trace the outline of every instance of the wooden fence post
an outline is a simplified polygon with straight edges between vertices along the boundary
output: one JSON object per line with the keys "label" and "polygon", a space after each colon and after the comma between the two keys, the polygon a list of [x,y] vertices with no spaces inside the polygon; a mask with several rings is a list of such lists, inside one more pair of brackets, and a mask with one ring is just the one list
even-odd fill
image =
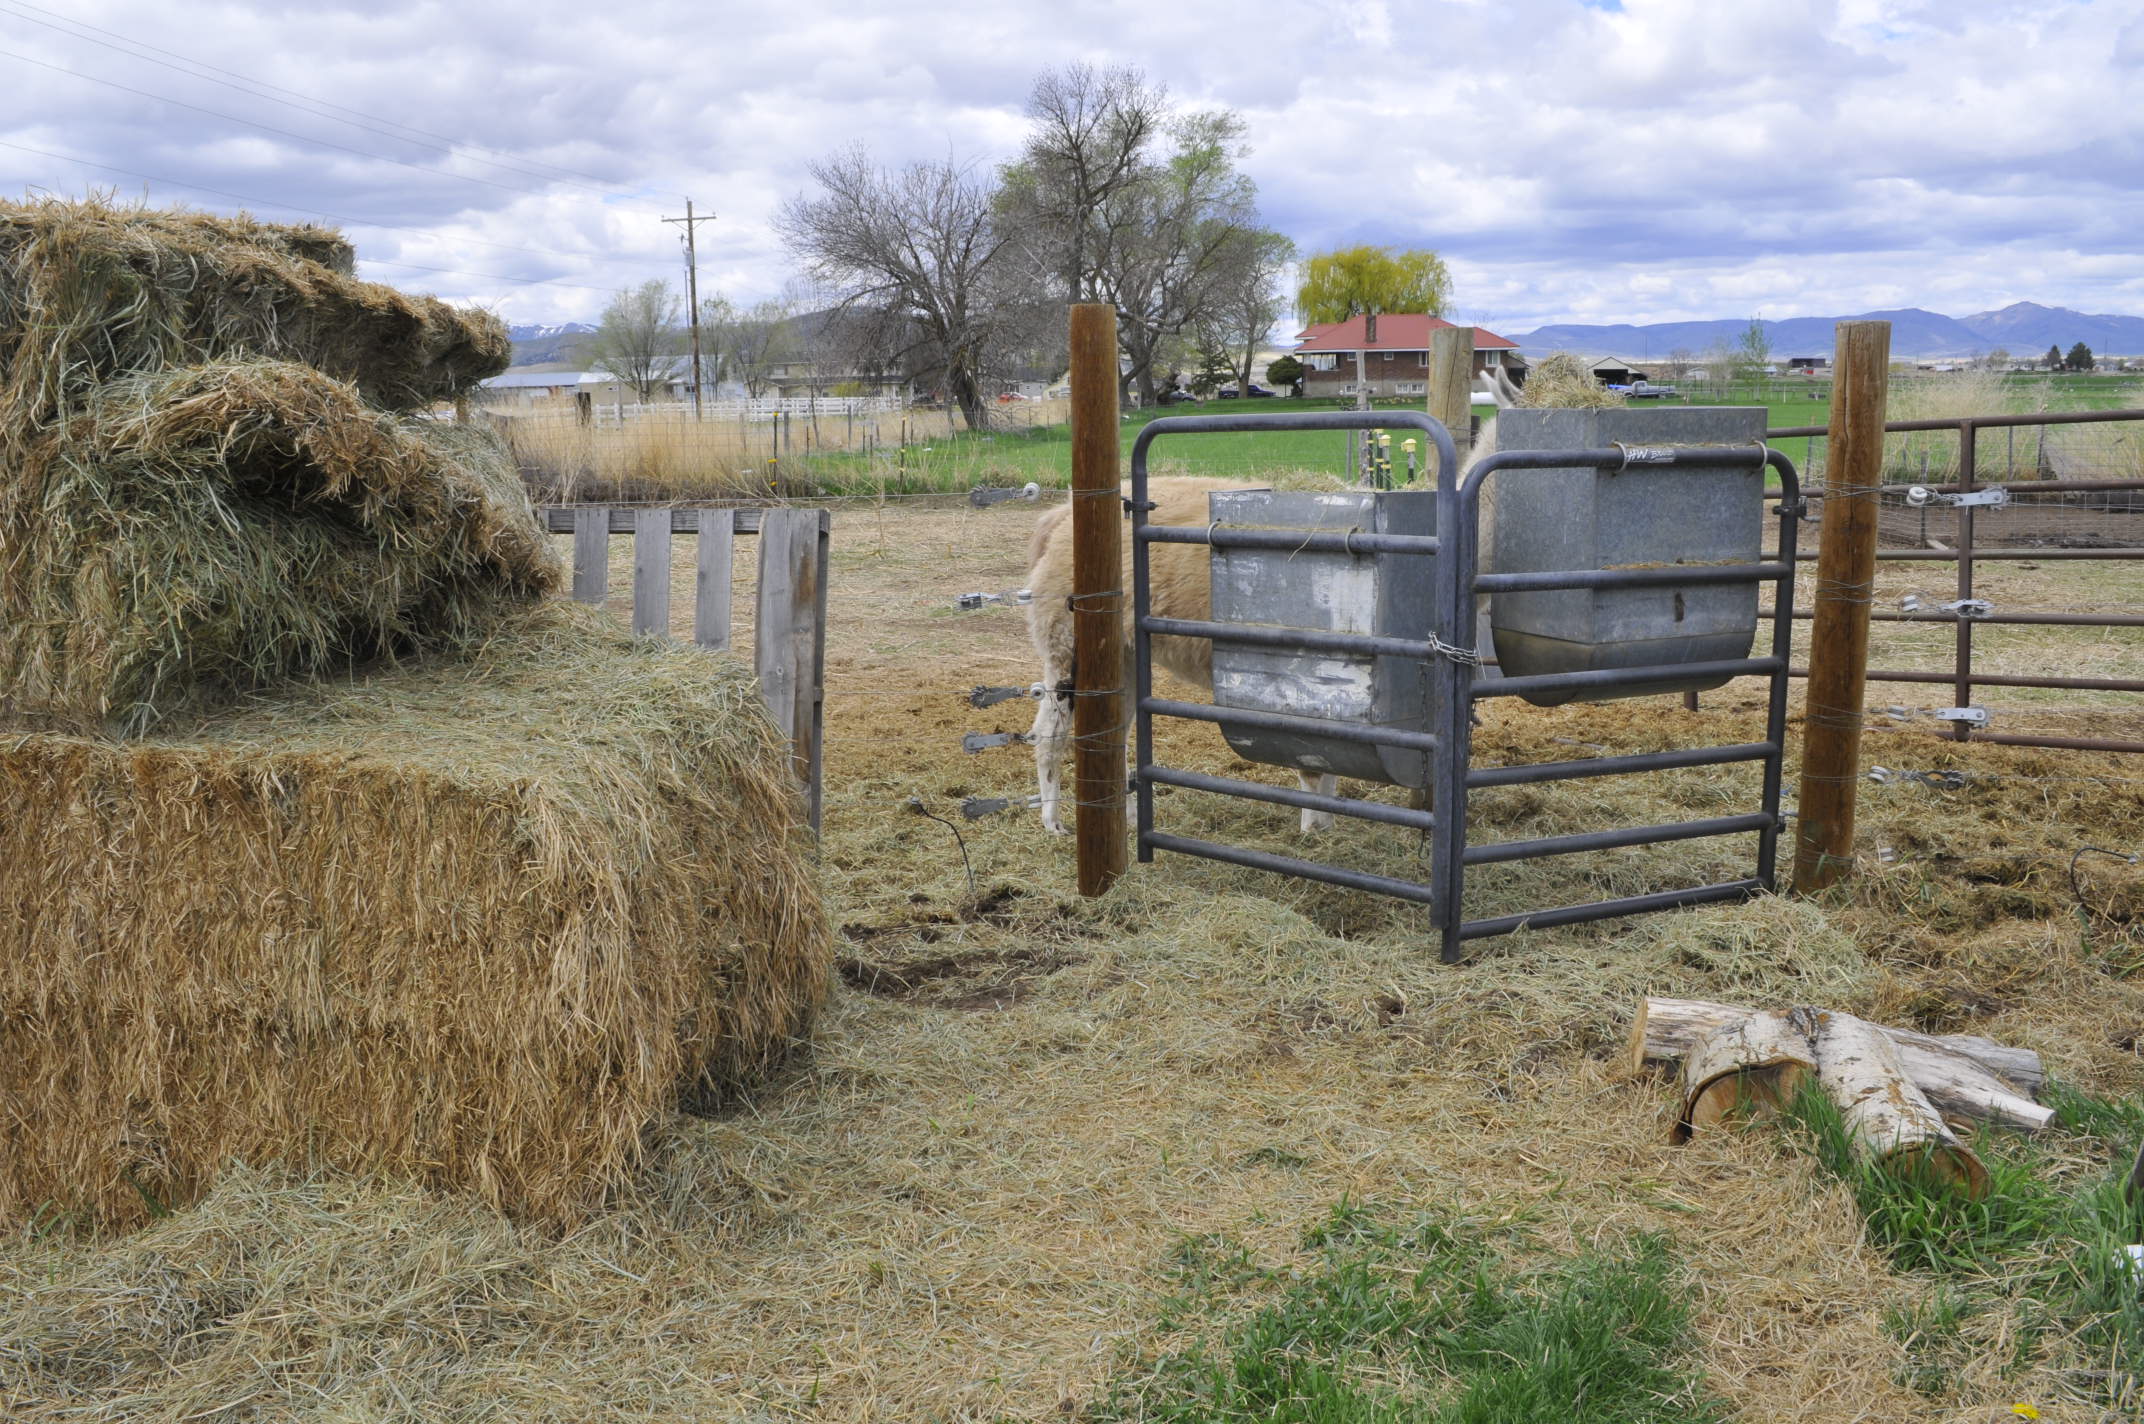
{"label": "wooden fence post", "polygon": [[[1428,414],[1446,426],[1454,441],[1459,465],[1463,470],[1471,448],[1471,389],[1475,335],[1473,327],[1438,328],[1431,333],[1428,380]],[[1424,452],[1428,482],[1434,487],[1437,477],[1434,443]]]}
{"label": "wooden fence post", "polygon": [[1837,325],[1834,398],[1831,407],[1815,603],[1806,682],[1803,760],[1796,827],[1795,890],[1804,894],[1829,886],[1851,870],[1861,734],[1863,729],[1870,614],[1878,530],[1878,488],[1882,473],[1890,323],[1858,320]]}
{"label": "wooden fence post", "polygon": [[1073,732],[1078,892],[1088,897],[1104,894],[1126,868],[1126,765],[1123,610],[1127,602],[1119,480],[1118,350],[1115,308],[1107,303],[1079,303],[1070,310],[1073,569],[1071,604],[1075,634]]}
{"label": "wooden fence post", "polygon": [[634,557],[632,631],[636,634],[669,636],[670,581],[672,542],[672,511],[667,507],[634,511]]}
{"label": "wooden fence post", "polygon": [[820,831],[822,796],[823,662],[829,519],[825,509],[769,508],[762,516],[754,660],[763,698],[776,724],[790,737],[793,767],[805,789],[813,835]]}
{"label": "wooden fence post", "polygon": [[601,605],[607,598],[610,510],[603,507],[578,506],[573,511],[574,554],[573,599]]}
{"label": "wooden fence post", "polygon": [[732,625],[732,575],[735,531],[735,511],[730,509],[701,509],[699,516],[696,574],[694,641],[712,650],[726,650],[730,646]]}

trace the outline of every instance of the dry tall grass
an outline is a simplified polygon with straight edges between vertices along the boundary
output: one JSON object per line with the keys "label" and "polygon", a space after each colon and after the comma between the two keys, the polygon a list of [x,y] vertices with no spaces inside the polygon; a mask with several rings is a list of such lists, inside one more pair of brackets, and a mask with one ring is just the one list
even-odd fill
{"label": "dry tall grass", "polygon": [[[686,414],[656,413],[582,426],[569,407],[498,408],[487,416],[504,435],[533,493],[544,503],[669,501],[803,495],[828,480],[854,493],[877,482],[891,486],[932,477],[958,484],[957,467],[988,458],[977,437],[937,412],[915,409],[864,416],[790,416],[778,429],[772,420],[695,419]],[[1067,401],[1010,402],[993,410],[996,430],[1029,430],[1064,423]]]}
{"label": "dry tall grass", "polygon": [[[1889,384],[1885,421],[1948,420],[1979,415],[2021,413],[2023,404],[2016,389],[2006,385],[2002,374],[1975,365],[1955,372],[1894,377]],[[1961,445],[1955,430],[1890,434],[1885,441],[1885,482],[1947,483],[1959,478]],[[1978,463],[1986,464],[1984,451]]]}

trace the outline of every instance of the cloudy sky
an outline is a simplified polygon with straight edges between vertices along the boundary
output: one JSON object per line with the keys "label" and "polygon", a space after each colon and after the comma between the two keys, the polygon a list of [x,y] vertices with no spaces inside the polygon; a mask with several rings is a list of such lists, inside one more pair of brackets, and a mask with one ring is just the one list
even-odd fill
{"label": "cloudy sky", "polygon": [[14,191],[78,193],[90,188],[272,218],[333,220],[353,233],[373,278],[495,307],[512,322],[592,319],[618,287],[680,273],[677,216],[688,195],[718,220],[702,227],[701,285],[746,301],[778,291],[795,271],[771,226],[779,203],[807,188],[809,160],[859,140],[886,164],[952,155],[988,165],[1017,149],[1033,74],[1065,60],[1139,64],[1186,106],[1234,108],[1246,119],[1266,219],[1308,250],[1362,241],[1434,247],[1453,267],[1457,316],[1512,333],[1545,323],[1840,314],[1903,305],[1961,315],[2023,299],[2099,312],[2144,313],[2144,4],[2134,0],[1260,0],[1002,0],[960,6],[863,0],[444,3],[289,4],[0,0],[0,172]]}

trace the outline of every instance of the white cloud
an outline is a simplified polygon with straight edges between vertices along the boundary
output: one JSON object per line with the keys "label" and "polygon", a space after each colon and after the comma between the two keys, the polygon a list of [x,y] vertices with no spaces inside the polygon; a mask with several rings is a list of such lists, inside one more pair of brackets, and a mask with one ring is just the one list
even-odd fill
{"label": "white cloud", "polygon": [[[0,178],[68,192],[96,185],[221,208],[235,205],[181,183],[248,195],[272,218],[324,212],[348,221],[379,276],[532,319],[593,316],[608,289],[678,272],[674,215],[688,192],[719,220],[702,231],[702,284],[747,299],[779,290],[794,271],[772,228],[780,202],[807,187],[810,160],[857,141],[889,164],[950,154],[997,162],[1018,146],[1023,97],[1036,70],[1073,59],[1140,64],[1185,104],[1226,104],[1245,114],[1267,217],[1308,249],[1358,239],[1435,247],[1452,263],[1464,312],[1514,330],[1550,321],[1824,314],[1906,303],[1962,313],[2025,298],[2097,310],[2144,308],[2144,120],[2134,104],[2144,27],[2131,6],[2042,0],[1819,0],[1780,6],[1673,0],[1303,4],[1296,0],[1167,6],[1144,0],[1004,0],[987,8],[815,0],[778,6],[660,0],[611,11],[552,0],[460,8],[382,0],[359,9],[95,0],[65,13],[158,54],[179,54],[485,148],[454,157],[156,66],[10,0],[3,51],[461,177],[329,150],[0,56],[0,141],[86,159],[102,169],[0,147]],[[553,183],[485,160],[516,166],[594,176]],[[389,261],[489,275],[414,272]]]}

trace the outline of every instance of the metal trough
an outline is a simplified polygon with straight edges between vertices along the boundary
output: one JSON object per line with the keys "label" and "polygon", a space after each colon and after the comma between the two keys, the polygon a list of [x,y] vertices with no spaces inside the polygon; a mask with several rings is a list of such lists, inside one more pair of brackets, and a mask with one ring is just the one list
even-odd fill
{"label": "metal trough", "polygon": [[[1215,622],[1422,641],[1432,633],[1434,555],[1351,548],[1345,538],[1340,548],[1309,548],[1300,539],[1272,549],[1216,543],[1211,560],[1212,615]],[[1349,649],[1216,642],[1213,657],[1213,699],[1218,707],[1330,722],[1420,731],[1427,727],[1427,689],[1421,659]],[[1215,491],[1208,496],[1213,530],[1276,530],[1356,536],[1436,534],[1436,495],[1433,491]],[[1227,742],[1240,756],[1255,762],[1410,787],[1427,785],[1429,759],[1420,747],[1373,744],[1300,727],[1223,722]]]}
{"label": "metal trough", "polygon": [[[1767,428],[1763,407],[1630,410],[1508,410],[1500,417],[1496,443],[1505,451],[1628,448],[1633,459],[1622,469],[1578,466],[1539,471],[1494,492],[1489,572],[1496,576],[1570,570],[1657,570],[1678,565],[1750,565],[1759,559],[1763,524],[1763,469],[1748,458]],[[1489,598],[1494,647],[1503,676],[1518,677],[1744,659],[1751,650],[1757,625],[1757,588],[1753,582],[1705,582],[1700,574],[1689,582],[1622,588],[1500,589]],[[1537,706],[1633,695],[1634,688],[1558,686],[1522,694]],[[1645,684],[1645,694],[1714,688],[1727,679],[1717,675]],[[1736,460],[1712,465],[1689,453],[1690,446],[1735,447]],[[1647,448],[1685,447],[1671,464],[1644,463]]]}

